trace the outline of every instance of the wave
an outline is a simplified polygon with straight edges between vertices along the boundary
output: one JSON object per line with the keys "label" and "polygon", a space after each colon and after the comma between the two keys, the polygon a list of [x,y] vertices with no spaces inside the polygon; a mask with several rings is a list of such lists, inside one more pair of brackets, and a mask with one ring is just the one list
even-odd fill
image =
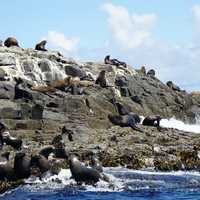
{"label": "wave", "polygon": [[91,192],[118,192],[129,191],[148,190],[177,189],[200,188],[200,173],[196,171],[192,172],[183,171],[173,172],[160,172],[141,170],[132,170],[124,168],[104,168],[104,172],[110,178],[110,183],[103,181],[99,181],[95,186],[87,185],[78,186],[72,178],[70,180],[71,174],[69,169],[62,169],[58,175],[50,176],[48,175],[41,180],[28,180],[27,185],[23,187],[23,190],[31,192],[45,192],[66,189],[70,191],[74,191],[78,192],[82,191]]}
{"label": "wave", "polygon": [[171,119],[162,119],[160,122],[160,126],[162,127],[169,128],[173,128],[183,131],[196,133],[200,133],[200,125],[198,124],[187,124],[181,121],[174,118],[169,118]]}

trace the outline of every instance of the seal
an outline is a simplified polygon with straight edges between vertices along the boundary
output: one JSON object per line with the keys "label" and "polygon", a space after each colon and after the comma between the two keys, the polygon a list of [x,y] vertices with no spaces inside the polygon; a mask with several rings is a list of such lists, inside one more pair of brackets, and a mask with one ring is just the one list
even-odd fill
{"label": "seal", "polygon": [[17,39],[13,37],[9,37],[4,41],[4,45],[7,47],[10,47],[15,46],[19,47],[19,45]]}
{"label": "seal", "polygon": [[106,78],[105,74],[106,76],[106,72],[107,71],[104,70],[100,71],[100,72],[95,82],[95,84],[98,84],[103,88],[107,87],[107,82]]}
{"label": "seal", "polygon": [[149,126],[160,127],[160,122],[162,118],[159,116],[148,116],[146,117],[145,117],[142,123],[144,126]]}
{"label": "seal", "polygon": [[155,70],[154,69],[150,69],[147,73],[147,75],[151,77],[152,78],[156,77],[155,76]]}
{"label": "seal", "polygon": [[18,139],[9,135],[11,134],[7,131],[5,132],[4,132],[3,136],[3,140],[6,145],[9,145],[13,147],[14,149],[19,150],[21,149],[23,141],[20,139]]}
{"label": "seal", "polygon": [[73,141],[73,136],[74,132],[71,130],[66,128],[66,126],[63,126],[62,129],[62,135],[67,134],[68,138],[69,141]]}
{"label": "seal", "polygon": [[104,59],[104,63],[107,64],[114,65],[118,67],[121,65],[122,66],[125,68],[127,68],[127,66],[125,62],[120,61],[117,59],[110,59],[110,55],[107,55]]}
{"label": "seal", "polygon": [[181,92],[181,91],[180,87],[179,87],[172,82],[173,81],[168,81],[166,84],[168,87],[175,91]]}
{"label": "seal", "polygon": [[56,135],[53,139],[51,143],[51,146],[52,144],[55,148],[58,147],[64,146],[63,137],[62,139],[62,134],[58,134],[60,135]]}
{"label": "seal", "polygon": [[138,123],[140,123],[140,118],[137,114],[131,113],[131,114],[120,116],[122,115],[110,115],[109,113],[108,117],[111,122],[115,125],[117,125],[121,127],[130,127],[134,130],[136,130],[142,132],[142,130],[135,125]]}
{"label": "seal", "polygon": [[11,181],[15,180],[14,170],[10,162],[9,163],[9,158],[10,152],[6,152],[2,154],[1,153],[0,162],[0,180],[3,181]]}
{"label": "seal", "polygon": [[108,64],[113,65],[113,63],[110,59],[110,55],[107,55],[104,59],[104,64]]}
{"label": "seal", "polygon": [[44,40],[42,41],[37,44],[36,43],[35,50],[42,51],[47,51],[47,49],[45,49],[45,46],[47,42],[48,41]]}
{"label": "seal", "polygon": [[96,170],[92,168],[87,167],[82,163],[81,163],[75,155],[71,155],[69,159],[69,163],[70,169],[72,176],[78,184],[82,184],[83,182],[87,184],[93,184],[97,183],[100,179],[101,177],[100,173]]}
{"label": "seal", "polygon": [[130,113],[127,108],[124,107],[121,103],[117,102],[115,104],[118,112],[120,116],[121,115],[128,115]]}
{"label": "seal", "polygon": [[140,72],[142,75],[146,75],[146,70],[145,66],[141,66]]}
{"label": "seal", "polygon": [[40,85],[42,86],[34,86],[31,88],[34,92],[35,91],[43,93],[48,93],[46,92],[54,93],[56,90],[57,89],[51,86],[44,86]]}
{"label": "seal", "polygon": [[33,99],[33,98],[32,94],[27,91],[23,88],[22,89],[21,83],[22,85],[23,81],[21,78],[17,78],[15,77],[14,79],[16,83],[15,86],[15,92],[14,99],[23,99],[32,101]]}
{"label": "seal", "polygon": [[69,154],[64,147],[57,147],[56,149],[55,147],[54,153],[55,157],[59,159],[68,159],[69,158]]}
{"label": "seal", "polygon": [[35,167],[39,168],[39,169],[41,173],[42,174],[50,170],[50,164],[47,158],[46,158],[42,155],[38,154],[40,155],[37,155],[31,156],[31,167]]}
{"label": "seal", "polygon": [[20,179],[28,178],[30,176],[31,172],[31,159],[23,152],[19,152],[17,153],[16,154],[14,160],[14,171],[17,178]]}

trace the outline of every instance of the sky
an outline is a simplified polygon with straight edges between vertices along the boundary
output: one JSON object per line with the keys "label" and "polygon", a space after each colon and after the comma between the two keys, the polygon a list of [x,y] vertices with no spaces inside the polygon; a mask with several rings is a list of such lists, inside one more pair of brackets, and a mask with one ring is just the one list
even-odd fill
{"label": "sky", "polygon": [[176,84],[189,91],[196,90],[200,90],[200,0],[111,0],[59,0],[55,1],[47,0],[7,0],[1,2],[0,22],[1,26],[0,33],[0,40],[4,40],[10,36],[16,37],[23,48],[33,48],[37,42],[43,39],[47,39],[48,43],[46,48],[60,51],[65,55],[83,61],[103,61],[105,55],[109,54],[113,58],[117,58],[138,69],[144,64],[148,70],[152,68],[156,70],[156,76],[164,82],[171,80]]}

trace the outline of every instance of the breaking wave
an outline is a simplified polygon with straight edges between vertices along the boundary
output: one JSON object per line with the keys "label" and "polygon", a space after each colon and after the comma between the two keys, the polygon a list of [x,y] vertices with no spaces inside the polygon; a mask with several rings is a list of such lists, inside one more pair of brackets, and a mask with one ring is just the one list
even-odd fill
{"label": "breaking wave", "polygon": [[162,119],[160,122],[161,127],[169,128],[173,128],[183,131],[196,133],[200,133],[200,124],[187,124],[181,121],[174,118],[169,118],[171,119]]}

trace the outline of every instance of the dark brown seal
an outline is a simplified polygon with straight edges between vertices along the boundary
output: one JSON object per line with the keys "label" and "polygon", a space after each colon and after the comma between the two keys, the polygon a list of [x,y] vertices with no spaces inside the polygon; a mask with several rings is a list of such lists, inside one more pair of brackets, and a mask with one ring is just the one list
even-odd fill
{"label": "dark brown seal", "polygon": [[48,41],[44,40],[39,43],[37,45],[36,43],[35,50],[42,51],[47,51],[47,48],[46,50],[45,46],[47,42]]}
{"label": "dark brown seal", "polygon": [[92,184],[96,183],[100,180],[101,176],[99,172],[95,169],[87,167],[82,163],[80,162],[76,156],[72,155],[71,155],[69,159],[69,163],[70,169],[72,176],[75,180],[76,182],[82,184],[80,183]]}
{"label": "dark brown seal", "polygon": [[15,46],[19,47],[19,45],[17,39],[13,37],[9,37],[4,41],[4,45],[7,47]]}
{"label": "dark brown seal", "polygon": [[107,87],[106,75],[105,77],[106,73],[106,72],[107,71],[104,70],[100,71],[100,72],[95,82],[95,84],[98,84],[103,88]]}

